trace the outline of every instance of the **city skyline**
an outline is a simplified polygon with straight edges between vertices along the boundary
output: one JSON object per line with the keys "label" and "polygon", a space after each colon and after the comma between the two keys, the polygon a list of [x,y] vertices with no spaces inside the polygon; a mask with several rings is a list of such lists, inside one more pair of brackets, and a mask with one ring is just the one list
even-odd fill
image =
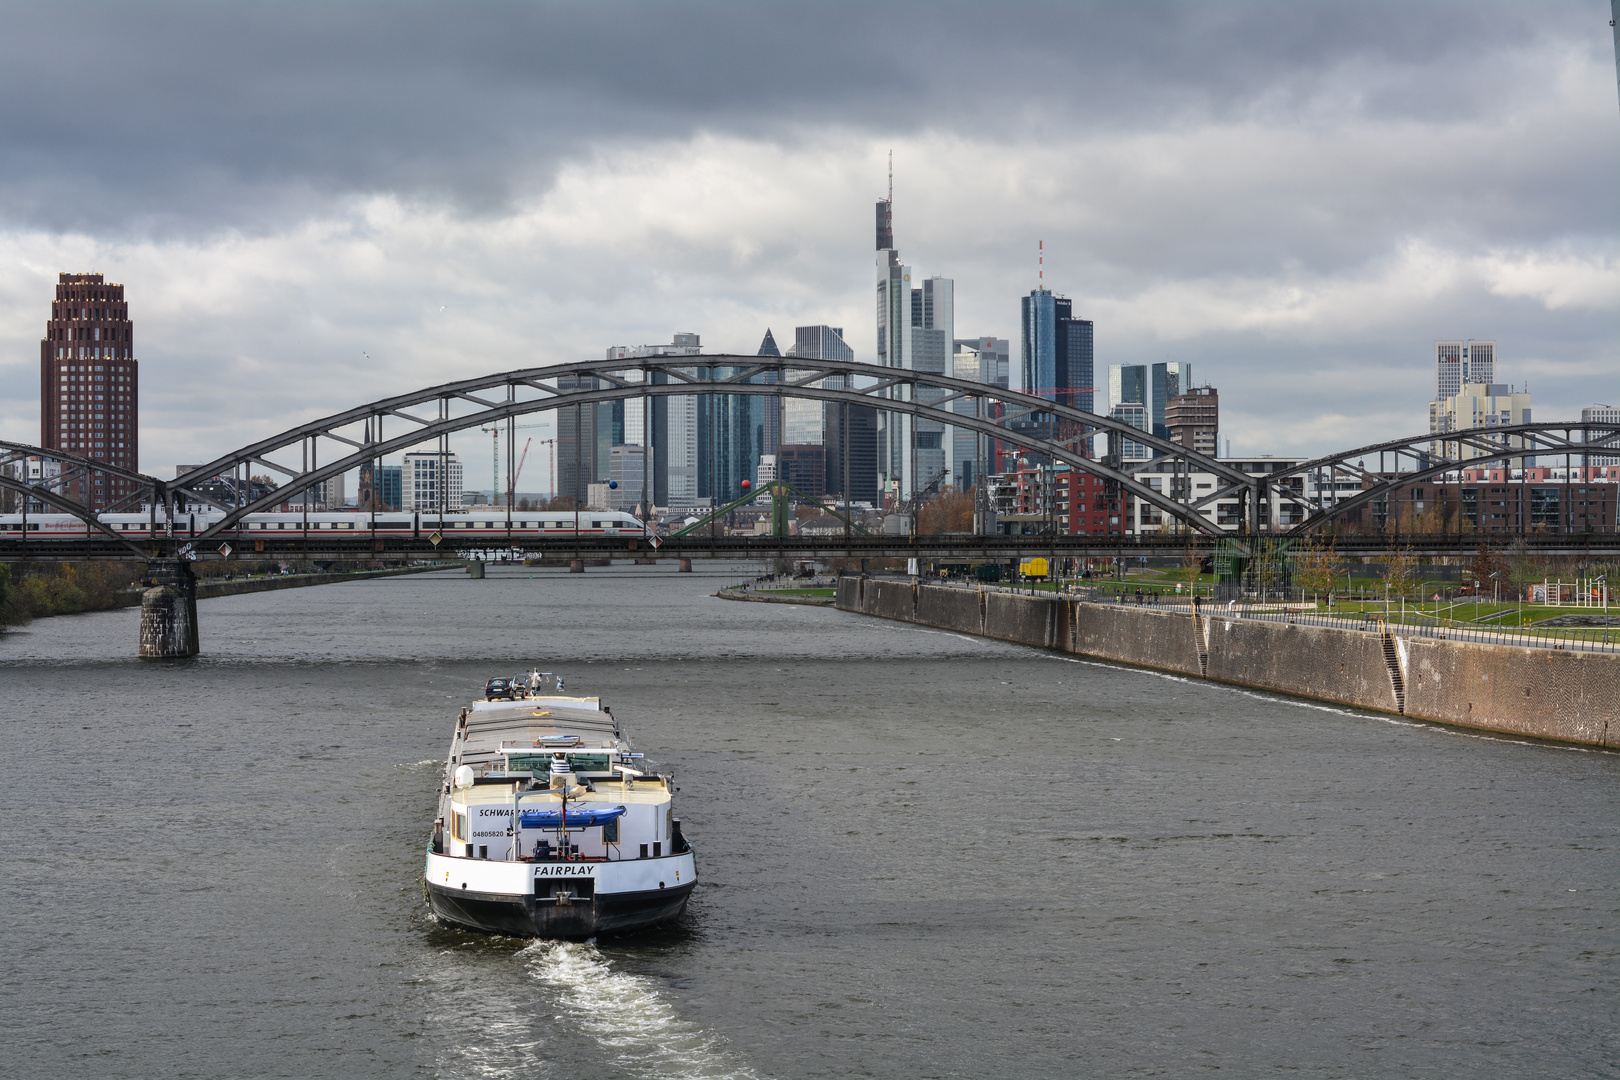
{"label": "city skyline", "polygon": [[[1302,454],[1424,431],[1434,386],[1433,342],[1471,333],[1498,341],[1548,420],[1618,397],[1620,246],[1612,189],[1620,164],[1620,128],[1608,12],[1595,5],[1520,15],[1510,8],[1445,7],[1366,16],[1347,7],[1281,14],[1237,5],[1213,17],[1172,7],[1153,30],[1131,12],[1079,7],[1057,19],[1051,38],[1086,42],[1075,55],[1012,35],[1001,23],[970,12],[940,34],[983,41],[1004,77],[976,86],[939,81],[912,46],[881,70],[829,37],[829,60],[853,93],[799,81],[748,104],[721,104],[700,72],[678,87],[629,80],[617,97],[581,68],[548,75],[539,66],[497,57],[495,75],[536,101],[578,90],[593,124],[545,112],[546,156],[476,177],[455,165],[465,135],[433,119],[419,140],[382,123],[327,162],[316,152],[381,107],[422,113],[421,96],[365,44],[344,63],[370,80],[354,102],[324,114],[301,112],[284,73],[307,34],[292,14],[263,41],[231,106],[264,110],[263,153],[242,149],[206,88],[237,85],[214,63],[197,65],[183,102],[155,76],[175,48],[202,57],[232,27],[224,14],[158,41],[113,9],[73,33],[139,45],[117,83],[127,109],[110,138],[126,163],[115,179],[81,167],[83,95],[109,93],[94,70],[57,102],[16,91],[1,116],[11,157],[0,234],[11,270],[0,278],[0,431],[25,441],[39,430],[38,380],[27,370],[55,274],[100,271],[140,297],[143,368],[140,468],[154,474],[355,403],[464,375],[600,356],[612,343],[667,340],[672,326],[701,332],[710,352],[752,353],[767,326],[842,325],[858,360],[873,360],[869,213],[895,151],[894,227],[908,264],[954,282],[955,328],[1017,340],[1020,298],[1042,283],[1097,324],[1095,365],[1193,362],[1222,390],[1222,429],[1236,453]],[[60,17],[41,10],[18,18],[0,80],[38,80]],[[470,43],[496,30],[469,19],[451,53],[442,113],[464,118],[483,105]],[[737,37],[700,17],[684,30],[657,19],[663,43],[737,56]],[[1447,62],[1486,53],[1500,61],[1489,83],[1443,80]],[[435,26],[412,16],[391,48],[426,56]],[[498,108],[468,129],[506,146],[521,128]],[[473,486],[487,486],[479,437],[453,439]],[[898,78],[909,101],[873,112],[873,86]],[[407,148],[405,166],[377,172],[364,154]],[[781,11],[750,29],[819,32]],[[1011,121],[1003,107],[1043,85],[1042,102]],[[335,61],[313,60],[315,93],[339,77]],[[652,26],[621,45],[633,57],[651,48]],[[1047,121],[1062,111],[1073,118],[1058,135]],[[183,139],[169,116],[192,116]]]}

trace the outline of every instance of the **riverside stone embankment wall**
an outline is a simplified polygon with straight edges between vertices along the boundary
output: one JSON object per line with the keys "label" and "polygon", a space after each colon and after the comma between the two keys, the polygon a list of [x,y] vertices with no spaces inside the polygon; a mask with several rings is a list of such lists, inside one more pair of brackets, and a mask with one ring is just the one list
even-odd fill
{"label": "riverside stone embankment wall", "polygon": [[[1620,656],[1393,635],[1396,672],[1391,671],[1381,633],[1228,617],[1215,611],[1197,620],[1186,614],[1044,596],[1029,596],[844,576],[838,583],[837,608],[1218,681],[1475,728],[1601,746],[1620,745]],[[1404,704],[1396,695],[1395,672],[1402,681]]]}

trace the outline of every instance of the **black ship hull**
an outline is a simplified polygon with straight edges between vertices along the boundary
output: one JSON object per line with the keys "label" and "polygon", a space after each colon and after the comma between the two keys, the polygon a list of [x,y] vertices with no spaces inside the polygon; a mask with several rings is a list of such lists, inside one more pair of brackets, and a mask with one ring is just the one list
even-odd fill
{"label": "black ship hull", "polygon": [[466,929],[501,935],[569,940],[583,940],[598,936],[628,933],[658,925],[680,916],[696,883],[642,892],[611,893],[582,897],[533,896],[471,892],[427,882],[430,909],[443,922]]}

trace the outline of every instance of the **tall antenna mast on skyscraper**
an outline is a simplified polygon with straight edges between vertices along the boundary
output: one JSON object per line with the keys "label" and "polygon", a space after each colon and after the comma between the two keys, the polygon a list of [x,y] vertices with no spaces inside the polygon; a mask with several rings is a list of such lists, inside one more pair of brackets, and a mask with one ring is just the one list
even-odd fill
{"label": "tall antenna mast on skyscraper", "polygon": [[1044,289],[1044,240],[1038,240],[1038,289]]}
{"label": "tall antenna mast on skyscraper", "polygon": [[888,200],[892,207],[893,195],[893,152],[891,147],[888,153]]}

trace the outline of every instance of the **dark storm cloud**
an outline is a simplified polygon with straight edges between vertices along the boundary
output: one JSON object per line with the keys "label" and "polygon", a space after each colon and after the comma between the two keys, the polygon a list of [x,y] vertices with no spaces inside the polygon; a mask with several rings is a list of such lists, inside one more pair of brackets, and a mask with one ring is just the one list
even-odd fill
{"label": "dark storm cloud", "polygon": [[985,137],[1117,131],[1244,117],[1306,125],[1322,115],[1460,120],[1496,110],[1518,89],[1513,57],[1548,40],[1580,38],[1589,5],[1287,4],[651,4],[13,5],[0,14],[0,205],[10,227],[167,234],[277,226],[336,196],[384,191],[451,204],[468,214],[498,212],[572,156],[622,139],[683,138],[698,131],[792,139],[794,131],[828,124],[895,134],[940,127]]}

